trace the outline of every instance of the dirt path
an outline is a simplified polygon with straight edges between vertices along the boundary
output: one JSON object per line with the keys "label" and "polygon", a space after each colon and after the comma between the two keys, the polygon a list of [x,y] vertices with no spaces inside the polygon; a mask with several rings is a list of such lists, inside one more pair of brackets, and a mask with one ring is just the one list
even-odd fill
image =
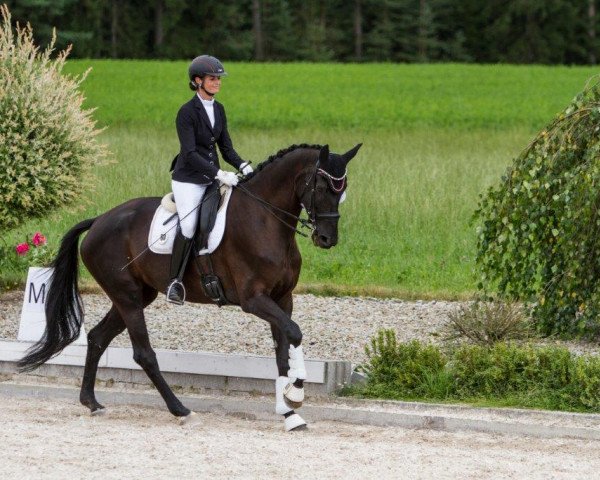
{"label": "dirt path", "polygon": [[284,471],[289,472],[290,478],[325,479],[333,478],[454,479],[596,479],[600,467],[599,442],[563,439],[545,440],[524,437],[356,426],[324,422],[314,423],[308,432],[285,434],[279,422],[256,421],[212,414],[200,414],[202,424],[192,427],[181,427],[165,411],[141,407],[111,407],[109,415],[99,418],[90,417],[81,406],[73,402],[15,398],[0,395],[0,478],[84,478],[88,479],[137,478],[284,478]]}

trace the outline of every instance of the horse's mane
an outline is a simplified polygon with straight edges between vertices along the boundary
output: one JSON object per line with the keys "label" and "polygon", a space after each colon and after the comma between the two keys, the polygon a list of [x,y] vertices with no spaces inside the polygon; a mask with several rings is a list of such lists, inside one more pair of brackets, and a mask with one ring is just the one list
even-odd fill
{"label": "horse's mane", "polygon": [[286,148],[278,151],[278,152],[270,156],[264,161],[259,164],[254,170],[251,174],[247,175],[242,182],[244,182],[252,178],[257,174],[261,172],[264,168],[281,158],[288,153],[301,148],[312,149],[316,149],[320,150],[322,147],[322,145],[298,144],[294,144]]}

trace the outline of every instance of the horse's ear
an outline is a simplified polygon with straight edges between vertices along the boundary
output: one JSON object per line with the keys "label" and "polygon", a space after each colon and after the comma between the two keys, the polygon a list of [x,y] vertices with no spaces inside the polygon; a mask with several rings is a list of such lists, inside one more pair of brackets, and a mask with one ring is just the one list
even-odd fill
{"label": "horse's ear", "polygon": [[319,155],[319,162],[321,165],[325,165],[329,158],[329,146],[324,144],[321,148]]}
{"label": "horse's ear", "polygon": [[342,155],[342,157],[344,160],[346,164],[355,156],[362,145],[362,143],[358,144],[350,150]]}

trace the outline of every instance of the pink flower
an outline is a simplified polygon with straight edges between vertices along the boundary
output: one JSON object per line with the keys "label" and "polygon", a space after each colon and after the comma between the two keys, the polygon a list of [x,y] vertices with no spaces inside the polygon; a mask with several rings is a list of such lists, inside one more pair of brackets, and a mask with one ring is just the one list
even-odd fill
{"label": "pink flower", "polygon": [[16,251],[18,255],[22,256],[26,254],[29,250],[29,244],[27,243],[21,243],[16,246]]}
{"label": "pink flower", "polygon": [[39,232],[36,232],[32,238],[32,243],[37,247],[46,244],[46,237]]}

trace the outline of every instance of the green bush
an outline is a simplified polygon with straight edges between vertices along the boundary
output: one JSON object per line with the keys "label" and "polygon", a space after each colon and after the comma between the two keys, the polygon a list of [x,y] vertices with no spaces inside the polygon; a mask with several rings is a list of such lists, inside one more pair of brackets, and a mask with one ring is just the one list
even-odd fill
{"label": "green bush", "polygon": [[481,271],[480,287],[488,291],[494,289],[513,298],[532,302],[533,317],[540,330],[546,333],[575,334],[596,334],[600,328],[598,317],[600,310],[600,210],[600,88],[599,77],[595,77],[554,122],[544,129],[517,158],[497,186],[493,186],[481,200],[475,216],[479,222],[477,261]]}
{"label": "green bush", "polygon": [[573,393],[577,398],[579,404],[588,409],[595,411],[600,411],[600,358],[578,358],[574,363],[574,367],[572,370],[572,383],[576,388]]}
{"label": "green bush", "polygon": [[417,341],[406,343],[398,343],[393,330],[380,330],[377,335],[365,349],[370,362],[363,367],[369,378],[370,386],[381,385],[400,396],[416,396],[426,394],[425,386],[440,383],[436,378],[442,375],[446,361],[442,353],[436,347],[429,345],[424,345]]}
{"label": "green bush", "polygon": [[485,402],[489,404],[567,410],[600,412],[600,358],[591,356],[575,356],[565,348],[514,344],[499,342],[491,346],[473,345],[461,345],[444,354],[439,347],[418,342],[398,343],[393,330],[380,330],[367,349],[368,361],[362,368],[369,376],[365,385],[349,388],[348,393],[375,398],[406,399],[419,399],[431,401],[444,401]]}
{"label": "green bush", "polygon": [[59,53],[55,59],[51,59],[54,41],[42,52],[35,46],[31,26],[12,29],[10,11],[4,4],[0,10],[2,23],[0,29],[0,230],[15,227],[29,217],[46,215],[52,208],[75,199],[85,187],[91,185],[90,168],[105,157],[105,150],[96,140],[97,131],[91,116],[92,110],[82,110],[83,95],[78,90],[86,75],[72,78],[61,73],[70,49]]}
{"label": "green bush", "polygon": [[552,389],[561,389],[567,387],[571,380],[570,374],[573,360],[569,350],[562,348],[542,348],[529,345],[521,346],[504,343],[497,343],[491,347],[464,345],[458,348],[453,355],[454,366],[453,371],[456,382],[456,391],[458,395],[464,397],[491,396],[501,397],[507,395],[522,392],[527,392],[531,387],[537,390]]}

